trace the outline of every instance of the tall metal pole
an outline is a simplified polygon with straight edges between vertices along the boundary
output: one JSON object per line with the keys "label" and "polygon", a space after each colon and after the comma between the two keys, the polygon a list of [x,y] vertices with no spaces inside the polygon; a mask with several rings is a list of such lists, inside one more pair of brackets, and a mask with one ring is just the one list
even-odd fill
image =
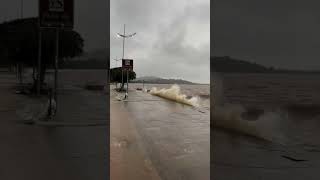
{"label": "tall metal pole", "polygon": [[57,103],[58,105],[57,101],[57,97],[58,81],[58,63],[59,47],[59,28],[56,28],[56,45],[55,52],[56,50],[55,55],[55,81],[54,96],[56,107],[56,112],[57,110],[57,106],[58,108]]}
{"label": "tall metal pole", "polygon": [[[123,41],[123,50],[122,59],[125,59],[124,58],[124,52],[125,38],[125,25],[124,23],[124,28]],[[121,67],[122,71],[122,85],[124,83],[123,78],[123,70]],[[122,61],[123,61],[124,60],[122,60]]]}
{"label": "tall metal pole", "polygon": [[[123,48],[122,61],[124,58],[124,54],[125,42],[125,38],[131,37],[135,35],[137,33],[134,33],[130,35],[126,36],[125,31],[125,23],[124,25],[124,34],[123,35],[118,33],[118,36],[123,38]],[[124,74],[123,76],[124,71],[123,73],[123,68],[121,68],[122,72],[122,84],[124,84],[124,79],[123,81],[124,78]],[[127,80],[127,90],[128,88],[128,82],[129,81]],[[128,75],[128,73],[127,71],[127,75]],[[127,77],[127,78],[128,79],[128,76]]]}
{"label": "tall metal pole", "polygon": [[42,43],[42,30],[40,26],[39,28],[38,44],[38,62],[37,66],[38,64],[37,77],[37,95],[40,95],[41,83],[41,78],[40,80],[41,76],[40,78],[41,74],[41,59]]}
{"label": "tall metal pole", "polygon": [[125,38],[126,34],[125,33],[125,23],[124,26],[124,32],[123,36],[124,34],[123,41],[123,50],[122,59],[124,59],[124,50]]}

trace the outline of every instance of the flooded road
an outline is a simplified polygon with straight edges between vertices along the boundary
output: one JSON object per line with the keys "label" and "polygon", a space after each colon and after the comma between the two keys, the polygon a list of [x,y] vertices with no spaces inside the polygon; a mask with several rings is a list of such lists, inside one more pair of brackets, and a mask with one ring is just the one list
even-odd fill
{"label": "flooded road", "polygon": [[[21,94],[16,94],[16,84],[17,82],[15,74],[11,72],[0,72],[0,116],[1,124],[0,137],[1,141],[0,156],[1,162],[0,179],[16,179],[33,180],[37,179],[54,180],[70,179],[83,180],[93,180],[108,179],[108,161],[109,155],[107,147],[109,127],[107,123],[108,118],[107,105],[107,95],[104,93],[92,92],[73,86],[75,85],[60,79],[61,84],[65,84],[59,90],[59,110],[57,115],[54,120],[62,124],[82,124],[85,122],[106,122],[98,126],[52,126],[34,124],[30,124],[29,121],[33,114],[38,113],[38,107],[43,106],[42,102],[43,98],[34,98],[34,96],[28,96]],[[31,82],[27,77],[32,77],[25,74],[24,83]],[[72,72],[79,77],[83,73]],[[55,123],[50,120],[46,123]],[[63,88],[68,86],[68,89]]]}
{"label": "flooded road", "polygon": [[[210,179],[210,128],[209,109],[199,109],[184,105],[145,93],[146,92],[136,91],[132,89],[129,93],[129,99],[125,102],[116,100],[116,93],[111,89],[110,103],[111,108],[111,177],[115,177],[119,174],[141,174],[140,179],[153,179],[174,180],[193,180],[198,179],[205,180]],[[138,173],[133,172],[132,168],[138,170]]]}

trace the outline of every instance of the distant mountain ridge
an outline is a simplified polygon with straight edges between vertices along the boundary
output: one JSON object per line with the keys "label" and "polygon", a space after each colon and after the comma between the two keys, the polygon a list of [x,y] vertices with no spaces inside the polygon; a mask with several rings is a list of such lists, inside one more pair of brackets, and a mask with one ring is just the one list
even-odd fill
{"label": "distant mountain ridge", "polygon": [[285,69],[270,67],[266,67],[262,65],[244,60],[235,59],[228,56],[224,56],[222,57],[211,57],[210,67],[211,71],[217,72],[232,73],[320,73],[320,71],[296,70],[293,70]]}
{"label": "distant mountain ridge", "polygon": [[62,63],[58,66],[62,69],[106,69],[108,68],[108,64],[109,58],[107,51],[106,51],[102,49],[92,50],[94,51],[84,52],[82,55],[82,56],[77,57],[61,62]]}
{"label": "distant mountain ridge", "polygon": [[152,76],[142,76],[144,77],[135,78],[137,79],[130,81],[133,83],[141,83],[145,82],[143,83],[158,84],[197,84],[189,81],[188,81],[180,79],[166,79],[158,77]]}
{"label": "distant mountain ridge", "polygon": [[106,50],[102,49],[98,49],[94,50],[85,52],[83,52],[82,56],[76,57],[72,59],[73,61],[82,60],[89,60],[87,59],[91,60],[94,59],[92,60],[105,61],[107,59],[109,59],[109,56]]}

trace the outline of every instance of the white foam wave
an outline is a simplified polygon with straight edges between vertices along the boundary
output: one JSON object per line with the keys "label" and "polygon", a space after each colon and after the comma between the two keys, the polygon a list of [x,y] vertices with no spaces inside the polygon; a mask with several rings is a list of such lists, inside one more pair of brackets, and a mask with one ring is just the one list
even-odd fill
{"label": "white foam wave", "polygon": [[213,103],[214,105],[211,109],[211,119],[213,123],[213,127],[223,128],[224,129],[243,134],[283,144],[287,142],[287,138],[286,138],[281,130],[281,123],[283,119],[280,112],[273,112],[265,110],[256,120],[248,120],[243,118],[243,114],[247,112],[247,109],[243,106],[239,104],[228,104],[224,102],[223,87],[223,79],[217,75],[212,78],[213,82],[211,84],[212,87],[211,92],[213,99]]}
{"label": "white foam wave", "polygon": [[178,85],[174,85],[169,88],[170,89],[163,88],[159,90],[155,87],[152,88],[150,92],[150,94],[154,95],[170,100],[180,103],[196,107],[199,107],[199,103],[200,99],[199,97],[195,97],[187,98],[187,95],[181,93],[180,87]]}
{"label": "white foam wave", "polygon": [[280,143],[282,144],[288,142],[284,136],[281,131],[280,127],[281,118],[282,118],[280,114],[276,112],[268,112],[264,113],[258,117],[258,119],[251,121],[242,118],[242,114],[246,112],[246,110],[243,106],[239,105],[226,105],[222,106],[214,106],[212,113],[212,121],[214,127],[222,128],[243,134],[263,139],[274,142]]}

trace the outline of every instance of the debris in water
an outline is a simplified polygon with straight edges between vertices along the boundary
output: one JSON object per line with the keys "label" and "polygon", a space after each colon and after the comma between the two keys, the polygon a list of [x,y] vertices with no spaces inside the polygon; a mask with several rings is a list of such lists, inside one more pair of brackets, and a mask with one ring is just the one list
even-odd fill
{"label": "debris in water", "polygon": [[302,159],[298,159],[284,155],[282,155],[282,157],[288,159],[292,161],[298,162],[307,161],[307,160]]}

